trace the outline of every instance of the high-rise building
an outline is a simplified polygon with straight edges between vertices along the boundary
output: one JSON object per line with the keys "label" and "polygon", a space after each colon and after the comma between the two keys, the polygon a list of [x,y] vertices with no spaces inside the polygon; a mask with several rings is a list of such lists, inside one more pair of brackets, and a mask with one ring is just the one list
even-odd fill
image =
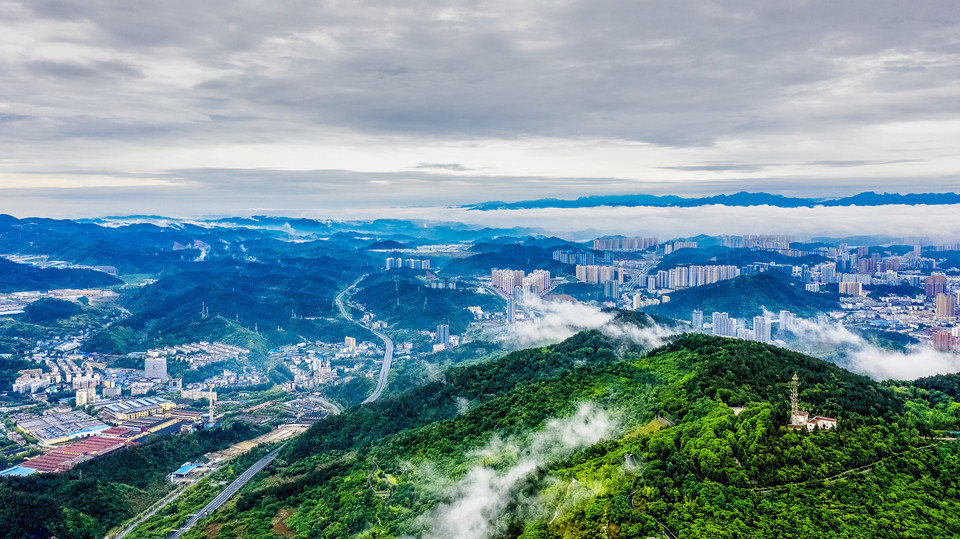
{"label": "high-rise building", "polygon": [[436,337],[436,342],[440,344],[447,345],[450,339],[449,328],[449,324],[441,324],[437,326]]}
{"label": "high-rise building", "polygon": [[956,315],[956,301],[953,295],[949,294],[941,293],[936,296],[936,305],[935,316],[939,319],[953,319]]}
{"label": "high-rise building", "polygon": [[831,263],[827,264],[823,264],[821,267],[821,282],[827,284],[833,283],[837,282],[836,271],[837,267],[835,263]]}
{"label": "high-rise building", "polygon": [[492,269],[492,281],[493,286],[507,293],[512,293],[516,286],[522,286],[523,280],[525,273],[521,270],[499,269]]}
{"label": "high-rise building", "polygon": [[701,330],[703,327],[703,311],[698,309],[693,310],[691,318],[691,323],[694,330]]}
{"label": "high-rise building", "polygon": [[946,352],[953,351],[956,347],[958,339],[950,331],[942,330],[932,335],[932,345],[936,350]]}
{"label": "high-rise building", "polygon": [[516,305],[514,300],[512,297],[507,299],[506,315],[507,323],[512,324],[515,322],[516,312]]}
{"label": "high-rise building", "polygon": [[945,291],[946,281],[946,275],[941,273],[934,273],[926,278],[925,283],[925,293],[927,298],[934,298]]}
{"label": "high-rise building", "polygon": [[726,312],[714,312],[712,316],[713,326],[712,330],[714,335],[736,337],[736,319],[730,318]]}
{"label": "high-rise building", "polygon": [[356,348],[356,338],[346,336],[344,340],[344,346],[347,348],[351,351],[355,350]]}
{"label": "high-rise building", "polygon": [[577,279],[587,283],[601,283],[605,281],[616,279],[616,268],[612,266],[586,265],[577,265],[575,274]]}
{"label": "high-rise building", "polygon": [[543,270],[535,270],[521,280],[523,289],[535,293],[540,293],[550,288],[551,282],[551,276],[549,271]]}
{"label": "high-rise building", "polygon": [[632,307],[634,310],[638,310],[642,308],[643,304],[643,297],[641,293],[637,293],[633,295],[632,302]]}
{"label": "high-rise building", "polygon": [[795,314],[791,312],[786,310],[781,310],[779,314],[779,332],[793,332],[795,329],[796,319]]}
{"label": "high-rise building", "polygon": [[753,319],[753,332],[754,340],[762,342],[769,342],[771,339],[771,327],[769,321],[763,316],[755,316]]}
{"label": "high-rise building", "polygon": [[658,244],[657,238],[626,237],[620,236],[613,236],[615,237],[599,238],[594,240],[593,245],[593,250],[616,251],[622,250],[629,251],[643,250]]}
{"label": "high-rise building", "polygon": [[839,282],[839,293],[842,295],[854,296],[858,297],[862,295],[862,283],[858,282]]}
{"label": "high-rise building", "polygon": [[604,290],[604,296],[608,298],[618,298],[620,294],[620,289],[619,284],[617,280],[611,279],[603,282]]}
{"label": "high-rise building", "polygon": [[144,377],[151,379],[159,379],[162,383],[166,383],[168,379],[167,370],[167,364],[165,355],[158,357],[149,357],[145,358],[145,368]]}

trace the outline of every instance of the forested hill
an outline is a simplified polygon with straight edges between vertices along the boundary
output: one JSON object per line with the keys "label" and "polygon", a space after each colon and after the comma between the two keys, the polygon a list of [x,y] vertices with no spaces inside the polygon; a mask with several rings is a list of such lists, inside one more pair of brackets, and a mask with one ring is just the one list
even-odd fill
{"label": "forested hill", "polygon": [[0,257],[0,292],[7,292],[60,289],[67,288],[90,288],[123,284],[121,280],[110,274],[100,271],[90,269],[60,268],[42,268],[25,264],[16,263]]}
{"label": "forested hill", "polygon": [[714,312],[727,312],[732,318],[748,318],[761,315],[766,311],[775,313],[781,310],[789,310],[803,317],[814,317],[827,311],[839,309],[839,303],[825,295],[806,291],[801,283],[793,279],[769,273],[749,274],[703,286],[679,290],[670,294],[670,301],[651,308],[651,312],[682,319],[689,320],[692,310],[701,308],[707,318]]}
{"label": "forested hill", "polygon": [[415,276],[415,270],[403,269],[369,275],[359,283],[353,301],[364,306],[366,310],[377,314],[379,318],[399,328],[417,330],[434,329],[437,324],[448,323],[453,334],[460,334],[474,318],[466,307],[479,305],[485,312],[504,311],[504,301],[491,294],[481,294],[462,286],[456,289],[431,288]]}
{"label": "forested hill", "polygon": [[[291,444],[273,466],[233,503],[189,533],[188,537],[272,537],[425,537],[622,538],[660,536],[662,524],[679,537],[953,537],[960,532],[960,445],[932,436],[957,429],[959,405],[943,395],[904,384],[881,385],[820,360],[755,342],[687,334],[652,352],[599,331],[586,331],[554,346],[520,351],[488,363],[455,368],[430,384],[320,422]],[[795,371],[801,380],[800,405],[811,412],[839,418],[839,427],[832,431],[799,432],[787,429],[789,380]],[[609,334],[628,335],[645,329],[622,324]]]}

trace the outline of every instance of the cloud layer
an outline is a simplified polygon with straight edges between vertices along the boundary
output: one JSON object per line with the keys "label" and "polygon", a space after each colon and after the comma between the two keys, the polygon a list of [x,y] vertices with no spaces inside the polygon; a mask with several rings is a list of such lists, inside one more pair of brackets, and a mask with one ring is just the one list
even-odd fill
{"label": "cloud layer", "polygon": [[835,355],[840,349],[840,355],[835,360],[849,370],[869,376],[878,381],[890,379],[901,380],[913,380],[919,377],[960,372],[960,355],[948,352],[940,352],[926,345],[911,346],[904,352],[882,349],[836,322],[821,323],[800,319],[796,332],[803,347],[818,350],[828,350]]}
{"label": "cloud layer", "polygon": [[513,347],[524,348],[557,343],[584,329],[598,329],[606,335],[616,338],[623,338],[647,348],[652,348],[662,345],[669,336],[676,334],[675,330],[654,324],[646,328],[639,328],[631,324],[614,323],[615,313],[603,311],[594,305],[562,301],[546,302],[536,298],[528,298],[522,306],[535,314],[534,319],[530,322],[523,322],[510,325],[504,339]]}
{"label": "cloud layer", "polygon": [[[119,0],[73,3],[51,0],[0,0],[0,146],[0,189],[6,189],[0,211],[24,211],[25,203],[61,216],[77,206],[57,192],[81,190],[105,209],[94,206],[86,214],[123,213],[124,203],[141,202],[149,213],[246,213],[263,209],[310,210],[291,189],[301,185],[313,207],[437,203],[646,191],[719,192],[731,187],[828,194],[873,188],[934,190],[955,181],[960,158],[950,142],[960,137],[960,48],[956,44],[960,15],[950,2],[873,1],[736,4],[708,1],[688,5],[650,1],[532,2],[438,0],[397,3],[287,0],[238,4],[215,0],[201,10],[183,0],[135,5]],[[266,204],[244,194],[250,184],[282,188]]]}

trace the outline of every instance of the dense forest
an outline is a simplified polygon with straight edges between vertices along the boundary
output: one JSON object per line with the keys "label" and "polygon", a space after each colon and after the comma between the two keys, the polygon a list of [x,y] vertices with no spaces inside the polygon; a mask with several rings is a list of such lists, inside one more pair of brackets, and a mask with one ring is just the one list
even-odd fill
{"label": "dense forest", "polygon": [[[659,536],[664,526],[678,537],[952,537],[959,532],[960,447],[943,436],[957,428],[960,406],[943,392],[903,383],[879,384],[824,361],[756,342],[687,334],[656,350],[643,350],[628,340],[589,330],[553,346],[514,352],[496,360],[451,368],[435,381],[323,421],[289,444],[275,464],[232,503],[189,533],[189,537],[264,537],[279,534],[289,537],[446,537],[481,529],[480,536],[537,538],[596,537],[628,538]],[[789,381],[794,372],[801,379],[800,407],[840,420],[836,430],[807,432],[787,429]],[[470,506],[475,514],[456,511]]]}
{"label": "dense forest", "polygon": [[707,285],[679,290],[670,294],[670,301],[651,308],[651,312],[682,319],[689,319],[692,309],[702,309],[706,318],[714,312],[726,312],[733,318],[748,318],[782,310],[789,310],[801,317],[812,318],[827,311],[837,309],[838,303],[822,294],[818,294],[806,291],[800,282],[785,276],[768,272],[742,276]]}
{"label": "dense forest", "polygon": [[360,282],[352,299],[356,303],[364,306],[366,310],[376,313],[378,318],[397,328],[417,330],[434,330],[438,324],[448,323],[452,334],[460,334],[474,318],[466,307],[479,306],[486,312],[504,311],[504,301],[491,294],[482,294],[462,286],[456,289],[430,288],[417,278],[412,270],[397,270],[370,275]]}
{"label": "dense forest", "polygon": [[[548,270],[555,276],[574,272],[572,266],[561,263],[552,259],[554,247],[533,245],[510,244],[499,246],[494,246],[487,244],[481,244],[476,247],[480,252],[467,257],[453,259],[443,267],[443,275],[489,275],[492,269],[498,268],[502,269],[507,268],[529,272],[539,269]],[[564,248],[564,244],[557,244],[557,248]]]}
{"label": "dense forest", "polygon": [[16,263],[0,257],[0,292],[9,292],[71,288],[88,288],[109,286],[122,284],[121,280],[110,274],[92,269],[56,268],[43,268],[25,264]]}

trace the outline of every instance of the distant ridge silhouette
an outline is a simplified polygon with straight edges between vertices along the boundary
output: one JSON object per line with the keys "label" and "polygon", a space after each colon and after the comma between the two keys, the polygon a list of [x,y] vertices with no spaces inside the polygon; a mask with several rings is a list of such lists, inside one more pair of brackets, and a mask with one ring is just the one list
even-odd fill
{"label": "distant ridge silhouette", "polygon": [[864,192],[852,196],[836,198],[800,198],[762,192],[753,193],[742,191],[730,195],[724,194],[701,197],[684,197],[673,195],[651,195],[647,194],[591,196],[581,197],[574,200],[555,199],[551,198],[514,202],[493,201],[461,206],[466,209],[481,210],[557,208],[579,208],[605,206],[656,207],[693,207],[711,205],[740,206],[757,206],[762,205],[789,208],[825,206],[865,206],[904,205],[941,205],[960,204],[960,193],[886,193]]}

